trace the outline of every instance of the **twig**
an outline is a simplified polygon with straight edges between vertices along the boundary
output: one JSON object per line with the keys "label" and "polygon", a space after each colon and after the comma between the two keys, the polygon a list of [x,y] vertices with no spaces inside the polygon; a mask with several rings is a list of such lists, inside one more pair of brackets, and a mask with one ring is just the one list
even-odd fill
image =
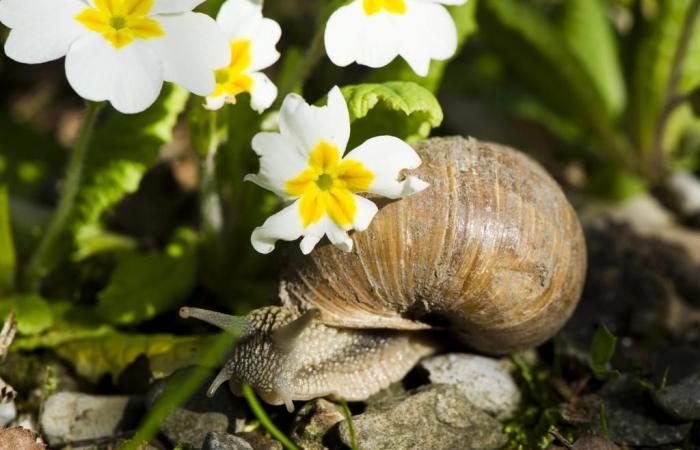
{"label": "twig", "polygon": [[569,450],[575,450],[575,448],[572,443],[569,442],[565,437],[561,435],[557,428],[555,426],[551,426],[548,431],[548,433],[554,437],[559,443]]}

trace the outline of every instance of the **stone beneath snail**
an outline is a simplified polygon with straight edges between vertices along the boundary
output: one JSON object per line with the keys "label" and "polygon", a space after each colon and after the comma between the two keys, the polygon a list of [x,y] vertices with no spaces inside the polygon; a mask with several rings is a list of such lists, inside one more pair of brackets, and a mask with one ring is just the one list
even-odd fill
{"label": "stone beneath snail", "polygon": [[[384,204],[367,231],[354,234],[354,251],[346,254],[330,245],[319,246],[310,256],[297,255],[280,283],[281,306],[266,307],[252,312],[245,320],[245,326],[229,360],[210,388],[211,393],[228,380],[235,394],[243,382],[251,385],[264,401],[293,410],[293,401],[333,395],[350,400],[362,400],[401,378],[423,357],[440,350],[437,341],[431,338],[431,329],[446,329],[467,346],[485,353],[501,354],[539,345],[553,336],[566,323],[578,301],[586,272],[585,242],[579,220],[557,183],[535,162],[523,154],[503,146],[458,137],[427,140],[415,146],[424,163],[411,173],[430,183],[429,189],[408,198]],[[184,307],[181,316],[199,318],[227,330],[240,323],[241,318]]]}

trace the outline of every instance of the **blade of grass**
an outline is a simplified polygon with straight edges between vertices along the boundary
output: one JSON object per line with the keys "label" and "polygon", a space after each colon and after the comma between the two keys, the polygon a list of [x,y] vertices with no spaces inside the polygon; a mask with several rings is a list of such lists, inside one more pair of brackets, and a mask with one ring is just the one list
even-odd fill
{"label": "blade of grass", "polygon": [[153,438],[159,431],[161,425],[174,410],[186,403],[186,402],[210,374],[213,368],[218,366],[220,362],[227,354],[236,337],[229,333],[221,333],[209,350],[202,356],[200,363],[184,381],[176,386],[169,384],[158,399],[132,439],[125,443],[119,450],[138,450],[142,444]]}
{"label": "blade of grass", "polygon": [[270,418],[269,418],[261,404],[258,400],[252,387],[247,384],[243,384],[242,389],[243,394],[247,401],[251,409],[264,428],[288,450],[302,450],[297,446],[282,432],[276,427]]}
{"label": "blade of grass", "polygon": [[343,399],[341,399],[340,402],[343,409],[343,413],[349,429],[351,442],[350,445],[352,450],[359,450],[358,443],[357,445],[356,435],[354,427],[352,420],[352,416],[346,401]]}

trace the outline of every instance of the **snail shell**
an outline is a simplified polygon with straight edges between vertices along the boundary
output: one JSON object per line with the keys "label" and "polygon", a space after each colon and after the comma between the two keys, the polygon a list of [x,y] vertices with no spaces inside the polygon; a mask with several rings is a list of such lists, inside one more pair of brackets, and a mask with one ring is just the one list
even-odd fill
{"label": "snail shell", "polygon": [[538,345],[550,338],[561,328],[573,312],[581,292],[586,270],[585,242],[578,218],[560,188],[541,166],[525,155],[504,146],[457,137],[444,139],[431,139],[418,144],[416,149],[424,163],[411,173],[430,183],[427,190],[411,197],[384,205],[367,231],[353,234],[354,251],[346,254],[330,245],[319,246],[309,257],[301,257],[292,263],[281,285],[280,297],[285,305],[303,310],[319,309],[324,324],[349,328],[420,329],[445,322],[463,342],[480,351],[499,354]]}
{"label": "snail shell", "polygon": [[[537,345],[552,337],[572,314],[580,295],[586,270],[585,242],[577,216],[554,180],[532,159],[507,147],[459,138],[425,140],[416,149],[424,163],[411,173],[430,183],[429,188],[408,198],[383,204],[368,230],[353,235],[354,250],[347,254],[328,244],[318,246],[310,256],[296,256],[279,287],[283,305],[262,308],[251,313],[229,360],[210,387],[210,394],[226,381],[237,394],[241,383],[249,383],[266,402],[293,409],[293,401],[335,394],[350,400],[361,400],[403,377],[419,359],[439,349],[427,330],[436,326],[445,328],[474,349],[490,353],[505,353]],[[183,308],[182,317],[197,317],[227,330],[241,319],[209,311]]]}

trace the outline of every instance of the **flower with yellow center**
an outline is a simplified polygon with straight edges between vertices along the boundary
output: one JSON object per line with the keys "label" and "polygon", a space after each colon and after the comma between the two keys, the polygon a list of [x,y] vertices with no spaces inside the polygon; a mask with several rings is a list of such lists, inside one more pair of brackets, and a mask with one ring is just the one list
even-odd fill
{"label": "flower with yellow center", "polygon": [[274,192],[291,204],[267,219],[263,225],[255,229],[251,237],[254,248],[261,253],[270,253],[274,248],[277,240],[293,241],[303,236],[299,246],[304,254],[310,253],[323,236],[327,236],[332,243],[343,251],[351,251],[353,241],[347,233],[351,230],[364,231],[379,209],[373,202],[358,194],[367,193],[397,199],[425,189],[427,184],[413,175],[400,180],[402,170],[417,168],[422,162],[413,148],[401,140],[391,136],[379,136],[368,140],[345,155],[350,133],[350,120],[346,102],[339,89],[335,87],[329,92],[327,105],[322,107],[310,106],[296,94],[289,94],[283,103],[279,116],[280,133],[265,132],[257,134],[252,141],[253,148],[260,157],[259,173],[248,175],[246,179]]}
{"label": "flower with yellow center", "polygon": [[116,48],[121,48],[131,43],[135,39],[147,39],[161,37],[165,34],[158,22],[151,18],[147,17],[153,6],[153,0],[95,0],[95,6],[86,8],[76,16],[76,20],[90,30],[100,33],[106,39]]}
{"label": "flower with yellow center", "polygon": [[328,20],[325,32],[325,45],[327,54],[334,64],[343,67],[354,62],[374,68],[383,67],[400,55],[418,75],[427,76],[431,60],[445,60],[453,56],[457,47],[457,33],[455,24],[444,5],[456,5],[464,3],[468,0],[353,0],[352,2],[337,9]]}
{"label": "flower with yellow center", "polygon": [[231,61],[227,67],[219,68],[215,73],[217,82],[215,91],[207,97],[206,108],[214,110],[221,108],[225,103],[235,103],[237,94],[250,93],[252,108],[259,112],[269,108],[277,96],[277,88],[261,70],[270,66],[278,60],[280,55],[275,47],[281,36],[281,28],[275,21],[263,17],[261,4],[248,0],[227,0],[222,6],[217,17],[217,22],[227,36],[230,42]]}
{"label": "flower with yellow center", "polygon": [[230,60],[230,49],[227,39],[214,20],[203,14],[191,12],[202,0],[0,0],[0,22],[12,29],[5,44],[6,55],[19,62],[33,64],[47,62],[66,56],[65,66],[67,78],[74,90],[83,98],[94,101],[110,101],[117,110],[124,113],[138,113],[149,107],[158,97],[164,81],[174,82],[196,94],[204,96],[214,91],[216,84],[214,70],[227,65]]}

